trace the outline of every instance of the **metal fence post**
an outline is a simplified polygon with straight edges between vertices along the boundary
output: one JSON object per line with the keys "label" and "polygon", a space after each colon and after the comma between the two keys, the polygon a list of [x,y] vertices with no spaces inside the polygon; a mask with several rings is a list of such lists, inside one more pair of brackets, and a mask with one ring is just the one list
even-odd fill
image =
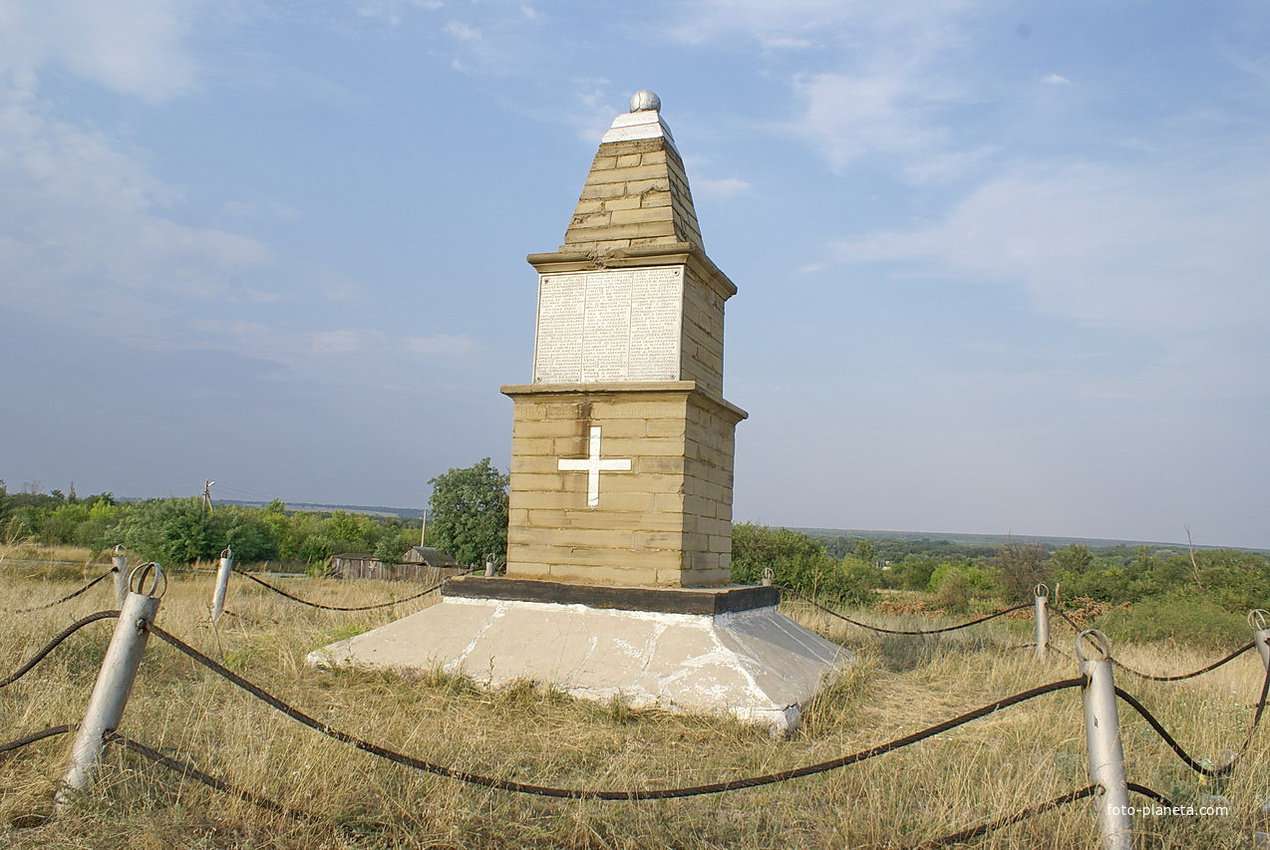
{"label": "metal fence post", "polygon": [[[1099,799],[1099,821],[1103,850],[1133,850],[1132,824],[1122,746],[1119,734],[1118,709],[1114,683],[1110,641],[1098,630],[1083,630],[1076,636],[1076,653],[1079,660],[1079,672],[1088,680],[1082,688],[1090,780],[1100,785],[1104,792]],[[1084,657],[1087,638],[1102,656],[1094,659]]]}
{"label": "metal fence post", "polygon": [[130,591],[123,605],[72,748],[67,768],[62,780],[63,788],[55,795],[56,807],[62,810],[70,801],[69,791],[78,791],[84,788],[105,744],[104,734],[117,728],[126,706],[148,636],[147,625],[153,621],[166,585],[166,577],[157,563],[149,563],[136,567],[129,579]]}
{"label": "metal fence post", "polygon": [[121,607],[128,594],[129,572],[127,566],[126,550],[121,543],[114,547],[114,553],[112,557],[115,589],[118,603]]}
{"label": "metal fence post", "polygon": [[1249,626],[1253,631],[1253,638],[1266,670],[1270,672],[1270,629],[1266,620],[1270,617],[1270,613],[1262,609],[1254,609],[1249,612],[1248,619]]}
{"label": "metal fence post", "polygon": [[229,578],[233,570],[233,553],[231,547],[226,547],[221,553],[219,566],[214,591],[211,614],[213,622],[217,622],[223,612]]}
{"label": "metal fence post", "polygon": [[1034,606],[1036,657],[1040,661],[1044,661],[1047,654],[1050,638],[1048,605],[1048,587],[1042,583],[1037,585],[1034,591]]}

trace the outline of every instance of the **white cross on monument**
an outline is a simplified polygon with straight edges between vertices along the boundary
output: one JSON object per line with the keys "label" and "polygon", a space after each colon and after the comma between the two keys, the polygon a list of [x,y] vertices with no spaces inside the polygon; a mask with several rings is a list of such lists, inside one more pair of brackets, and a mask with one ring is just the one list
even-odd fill
{"label": "white cross on monument", "polygon": [[600,454],[601,436],[601,426],[592,426],[590,430],[589,445],[589,457],[574,459],[558,459],[558,471],[584,471],[588,473],[588,492],[587,501],[588,507],[597,507],[599,502],[599,475],[601,471],[631,471],[631,459],[617,459],[601,460]]}

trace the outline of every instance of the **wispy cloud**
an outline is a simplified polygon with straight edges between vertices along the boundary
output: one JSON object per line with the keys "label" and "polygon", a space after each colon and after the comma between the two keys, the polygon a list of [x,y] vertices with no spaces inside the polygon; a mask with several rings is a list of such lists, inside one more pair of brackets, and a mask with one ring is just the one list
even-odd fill
{"label": "wispy cloud", "polygon": [[479,346],[476,341],[465,335],[436,335],[432,336],[423,336],[407,337],[402,343],[406,351],[431,358],[448,357],[464,358],[479,350]]}
{"label": "wispy cloud", "polygon": [[806,75],[795,80],[795,92],[804,108],[790,129],[818,149],[835,169],[842,169],[865,154],[878,153],[910,159],[939,150],[946,142],[947,130],[926,114],[942,99],[935,93],[918,86],[901,69],[864,75],[833,73]]}
{"label": "wispy cloud", "polygon": [[325,355],[345,354],[357,351],[363,347],[366,331],[345,329],[340,330],[309,333],[310,347],[310,354]]}
{"label": "wispy cloud", "polygon": [[844,241],[837,246],[839,256],[849,261],[899,263],[918,268],[934,278],[977,279],[1024,287],[1039,309],[1092,328],[1100,328],[1159,344],[1162,355],[1155,360],[1160,377],[1188,375],[1207,384],[1206,392],[1265,392],[1270,382],[1257,364],[1270,356],[1270,347],[1255,330],[1270,322],[1270,292],[1264,284],[1265,269],[1270,267],[1270,246],[1260,235],[1270,230],[1270,215],[1259,200],[1270,187],[1270,169],[1248,159],[1193,169],[1180,162],[1148,171],[1102,165],[1063,166],[999,176],[981,186],[930,226]]}
{"label": "wispy cloud", "polygon": [[169,0],[116,0],[110,4],[92,0],[7,0],[0,25],[0,66],[12,73],[32,73],[46,66],[59,66],[108,90],[160,102],[187,90],[194,84],[197,63],[181,43],[192,24],[191,4]]}
{"label": "wispy cloud", "polygon": [[696,179],[693,183],[695,194],[701,197],[728,198],[751,192],[754,187],[748,182],[738,178],[724,178],[720,179]]}
{"label": "wispy cloud", "polygon": [[12,91],[0,92],[0,193],[7,199],[0,209],[0,272],[9,282],[10,306],[49,315],[91,313],[108,323],[126,318],[109,306],[121,291],[169,302],[174,298],[206,298],[235,289],[239,272],[270,262],[272,251],[259,241],[222,230],[180,224],[167,216],[167,209],[179,201],[180,193],[152,176],[131,150],[100,132],[51,118],[40,102]]}

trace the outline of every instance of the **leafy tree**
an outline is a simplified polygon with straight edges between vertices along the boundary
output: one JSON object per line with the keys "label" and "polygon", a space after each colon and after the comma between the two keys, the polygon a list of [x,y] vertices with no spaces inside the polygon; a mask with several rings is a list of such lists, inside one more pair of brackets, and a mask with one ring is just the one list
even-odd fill
{"label": "leafy tree", "polygon": [[191,563],[201,558],[210,558],[218,554],[224,543],[214,540],[201,514],[203,505],[201,499],[172,497],[165,500],[150,500],[133,505],[122,524],[123,542],[128,549],[143,558],[158,561],[166,566]]}
{"label": "leafy tree", "polygon": [[507,549],[508,497],[509,477],[491,465],[489,457],[470,467],[453,469],[430,480],[433,489],[429,502],[429,538],[436,547],[451,554],[458,563],[472,565],[480,564],[489,553],[504,557]]}
{"label": "leafy tree", "polygon": [[897,564],[893,564],[888,572],[888,583],[898,588],[907,590],[924,591],[928,589],[932,575],[940,564],[931,558],[914,554],[906,557]]}
{"label": "leafy tree", "polygon": [[236,507],[229,508],[221,507],[208,520],[212,527],[211,542],[225,541],[223,546],[232,549],[236,563],[257,563],[279,558],[279,545],[273,530],[264,517],[264,511]]}
{"label": "leafy tree", "polygon": [[1088,572],[1094,563],[1094,558],[1087,546],[1071,543],[1066,548],[1052,552],[1051,559],[1054,570],[1058,573],[1082,574]]}
{"label": "leafy tree", "polygon": [[995,562],[1000,582],[1008,600],[1019,601],[1032,598],[1036,585],[1040,583],[1052,584],[1052,575],[1047,562],[1047,551],[1045,545],[1039,540],[1028,543],[1023,543],[1010,538],[1001,548]]}
{"label": "leafy tree", "polygon": [[946,561],[935,568],[929,580],[929,590],[934,593],[936,604],[947,609],[960,611],[965,610],[973,598],[999,595],[1000,587],[991,572],[983,567],[965,562],[956,562]]}

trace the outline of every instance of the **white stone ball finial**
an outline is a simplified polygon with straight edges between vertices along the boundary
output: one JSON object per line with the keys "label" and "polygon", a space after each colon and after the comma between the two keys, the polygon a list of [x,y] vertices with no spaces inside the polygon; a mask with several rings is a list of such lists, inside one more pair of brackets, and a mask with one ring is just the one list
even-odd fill
{"label": "white stone ball finial", "polygon": [[630,113],[646,111],[660,112],[661,104],[660,98],[654,92],[647,90],[642,90],[635,93],[632,97],[630,103]]}

